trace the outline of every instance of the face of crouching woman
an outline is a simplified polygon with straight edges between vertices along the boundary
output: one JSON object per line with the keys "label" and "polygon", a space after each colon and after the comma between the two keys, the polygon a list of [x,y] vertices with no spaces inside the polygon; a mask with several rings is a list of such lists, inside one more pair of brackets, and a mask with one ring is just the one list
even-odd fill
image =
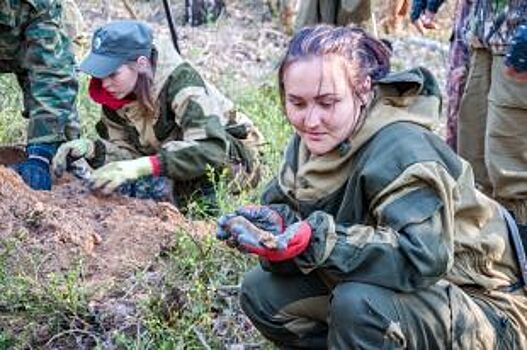
{"label": "face of crouching woman", "polygon": [[292,40],[287,53],[279,69],[279,90],[286,116],[311,153],[315,155],[322,155],[331,151],[344,141],[350,138],[360,129],[366,116],[366,109],[373,99],[373,82],[385,76],[390,71],[389,61],[391,52],[385,44],[375,39],[359,28],[321,25],[302,29]]}
{"label": "face of crouching woman", "polygon": [[112,22],[96,30],[93,36],[91,51],[80,64],[79,69],[93,78],[90,84],[90,95],[97,102],[115,109],[121,106],[124,102],[137,101],[150,111],[154,111],[153,83],[157,57],[157,52],[153,44],[153,38],[152,29],[146,24],[140,21],[126,20]]}
{"label": "face of crouching woman", "polygon": [[151,59],[144,56],[140,56],[136,60],[122,65],[109,75],[101,79],[102,85],[111,95],[117,99],[122,99],[128,96],[132,96],[150,110],[154,110],[154,99],[152,94],[153,80],[153,63]]}

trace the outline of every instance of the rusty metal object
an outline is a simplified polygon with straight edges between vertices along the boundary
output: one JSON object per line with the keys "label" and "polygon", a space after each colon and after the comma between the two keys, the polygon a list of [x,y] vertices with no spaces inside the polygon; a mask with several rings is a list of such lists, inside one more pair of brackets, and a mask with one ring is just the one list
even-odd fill
{"label": "rusty metal object", "polygon": [[16,164],[22,162],[27,159],[27,156],[24,145],[5,145],[0,147],[0,165],[8,166]]}
{"label": "rusty metal object", "polygon": [[269,249],[278,249],[278,244],[277,237],[271,233],[267,231],[260,229],[257,227],[244,217],[240,216],[236,216],[229,220],[226,224],[228,230],[232,230],[235,225],[239,225],[245,227],[246,230],[254,235],[258,240],[260,244]]}

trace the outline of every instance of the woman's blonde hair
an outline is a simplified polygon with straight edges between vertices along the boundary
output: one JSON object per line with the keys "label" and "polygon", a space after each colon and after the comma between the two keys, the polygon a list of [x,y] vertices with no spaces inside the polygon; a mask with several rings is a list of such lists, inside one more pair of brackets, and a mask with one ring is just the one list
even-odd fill
{"label": "woman's blonde hair", "polygon": [[335,27],[328,25],[317,25],[303,28],[294,35],[289,44],[287,52],[280,65],[278,73],[279,89],[282,106],[285,106],[284,75],[288,66],[294,62],[316,56],[334,55],[343,59],[351,88],[359,96],[369,93],[364,89],[371,89],[371,84],[367,86],[363,83],[369,79],[372,83],[388,74],[390,70],[391,49],[383,42],[375,38],[359,27]]}

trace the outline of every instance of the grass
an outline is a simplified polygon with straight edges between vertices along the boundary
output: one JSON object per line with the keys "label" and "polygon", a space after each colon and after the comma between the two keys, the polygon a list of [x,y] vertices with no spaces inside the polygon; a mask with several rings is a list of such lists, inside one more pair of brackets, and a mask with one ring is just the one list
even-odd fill
{"label": "grass", "polygon": [[[197,241],[185,232],[175,232],[176,245],[157,259],[145,271],[138,271],[113,289],[108,300],[98,304],[91,300],[92,292],[84,287],[82,259],[68,270],[42,275],[38,267],[47,262],[42,252],[32,251],[22,245],[24,232],[13,232],[8,239],[0,241],[0,349],[52,348],[67,349],[86,348],[105,349],[111,346],[121,349],[218,349],[250,344],[248,348],[259,349],[272,348],[244,318],[237,302],[238,288],[244,272],[257,263],[255,259],[241,254],[216,241],[213,237]],[[264,179],[256,189],[246,190],[235,197],[228,191],[226,181],[220,177],[216,182],[220,212],[228,212],[242,204],[257,202],[264,184],[278,168],[284,146],[290,134],[290,128],[283,117],[276,90],[269,85],[244,90],[234,98],[239,106],[258,126],[268,141],[264,148]],[[0,75],[0,89],[5,96],[0,101],[0,143],[24,142],[26,122],[20,115],[21,96],[13,76]],[[87,97],[87,81],[82,78],[78,102],[83,134],[91,138],[96,136],[94,126],[99,118],[99,109]],[[200,211],[200,203],[196,202],[193,210]],[[121,319],[117,310],[127,311]]]}
{"label": "grass", "polygon": [[22,96],[19,90],[18,85],[14,76],[5,74],[0,74],[0,86],[2,89],[2,98],[0,98],[0,144],[22,142],[25,138],[26,130],[25,130],[27,122],[21,117],[20,107],[22,104]]}

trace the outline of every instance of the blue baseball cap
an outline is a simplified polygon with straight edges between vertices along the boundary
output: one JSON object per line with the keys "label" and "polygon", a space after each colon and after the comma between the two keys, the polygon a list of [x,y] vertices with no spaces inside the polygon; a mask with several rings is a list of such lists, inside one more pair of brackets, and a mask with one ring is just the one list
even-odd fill
{"label": "blue baseball cap", "polygon": [[512,68],[516,71],[520,73],[527,72],[527,24],[523,24],[518,26],[514,34],[511,39],[509,48],[506,54],[505,63],[508,67]]}
{"label": "blue baseball cap", "polygon": [[152,48],[153,36],[151,28],[143,22],[132,20],[124,20],[122,21],[114,21],[96,30],[93,36],[91,50],[81,63],[79,67],[80,70],[96,78],[105,78],[125,63],[136,60],[140,56],[150,57]]}

